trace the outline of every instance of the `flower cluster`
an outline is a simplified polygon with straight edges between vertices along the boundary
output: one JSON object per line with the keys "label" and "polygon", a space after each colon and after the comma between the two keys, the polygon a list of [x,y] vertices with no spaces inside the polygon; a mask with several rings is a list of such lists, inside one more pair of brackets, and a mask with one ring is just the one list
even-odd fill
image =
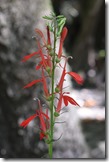
{"label": "flower cluster", "polygon": [[[68,32],[67,28],[63,26],[63,21],[65,24],[65,18],[62,17],[64,16],[60,16],[53,18],[48,17],[48,18],[51,22],[52,19],[52,25],[54,21],[54,26],[47,25],[46,30],[47,36],[45,37],[42,31],[38,29],[35,29],[35,31],[39,36],[41,39],[41,41],[35,40],[37,41],[38,51],[35,52],[30,54],[23,57],[22,62],[25,62],[33,57],[37,57],[40,60],[37,66],[36,65],[36,70],[40,70],[41,72],[41,78],[32,81],[23,87],[25,88],[29,88],[35,85],[35,84],[42,83],[43,87],[44,95],[44,97],[48,103],[48,107],[46,108],[46,112],[43,111],[40,100],[38,99],[39,110],[35,111],[37,112],[31,116],[20,124],[22,127],[26,127],[35,117],[39,118],[40,124],[40,139],[45,139],[45,140],[48,144],[52,143],[53,139],[53,131],[55,120],[60,114],[60,112],[62,108],[62,104],[66,105],[67,107],[70,102],[70,104],[79,106],[79,105],[73,98],[69,96],[70,92],[65,92],[63,91],[64,87],[65,77],[66,75],[70,75],[78,84],[82,84],[83,80],[81,76],[74,72],[67,72],[66,69],[68,58],[64,56],[63,55],[62,48],[63,50],[63,44]],[[58,82],[55,86],[54,81],[54,80],[56,76],[55,71],[57,67],[61,68],[62,69],[62,73]],[[58,52],[56,54],[56,43],[57,39],[60,39]],[[51,88],[47,83],[47,78],[49,78],[51,82]],[[51,32],[53,33],[54,37],[54,41],[52,44],[51,37]],[[64,65],[60,64],[62,59],[66,60],[65,61]],[[58,25],[61,24],[61,26]],[[54,101],[58,100],[57,101],[57,102]]]}

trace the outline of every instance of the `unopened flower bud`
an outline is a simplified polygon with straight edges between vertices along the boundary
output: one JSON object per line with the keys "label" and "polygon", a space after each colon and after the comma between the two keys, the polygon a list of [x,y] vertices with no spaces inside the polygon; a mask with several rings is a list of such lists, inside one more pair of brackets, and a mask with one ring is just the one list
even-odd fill
{"label": "unopened flower bud", "polygon": [[57,117],[59,116],[59,113],[58,112],[54,112],[54,116]]}
{"label": "unopened flower bud", "polygon": [[51,50],[49,49],[51,49],[51,45],[47,45],[47,49]]}
{"label": "unopened flower bud", "polygon": [[47,139],[44,141],[48,144],[50,144],[50,140],[48,139]]}
{"label": "unopened flower bud", "polygon": [[56,91],[57,93],[61,91],[60,90],[57,86],[55,89],[55,93]]}
{"label": "unopened flower bud", "polygon": [[51,70],[49,66],[47,66],[46,69],[47,72],[50,73],[50,69]]}
{"label": "unopened flower bud", "polygon": [[59,63],[61,60],[57,57],[56,59],[56,63]]}
{"label": "unopened flower bud", "polygon": [[53,56],[54,55],[54,51],[52,49],[50,52],[50,56]]}
{"label": "unopened flower bud", "polygon": [[47,97],[47,101],[51,101],[52,100],[52,96],[48,96],[50,97]]}

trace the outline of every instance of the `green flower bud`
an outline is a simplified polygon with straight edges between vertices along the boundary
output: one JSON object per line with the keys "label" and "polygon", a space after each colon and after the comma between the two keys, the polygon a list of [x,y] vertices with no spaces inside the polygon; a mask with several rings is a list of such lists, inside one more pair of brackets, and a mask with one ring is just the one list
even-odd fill
{"label": "green flower bud", "polygon": [[52,100],[52,96],[49,96],[47,99],[47,101],[51,101]]}
{"label": "green flower bud", "polygon": [[47,47],[47,49],[51,49],[51,45],[48,44]]}
{"label": "green flower bud", "polygon": [[52,49],[50,52],[50,56],[53,56],[54,55],[54,51]]}
{"label": "green flower bud", "polygon": [[56,91],[57,93],[61,91],[60,90],[57,86],[55,89],[55,93]]}
{"label": "green flower bud", "polygon": [[59,63],[61,60],[57,57],[56,59],[56,63]]}
{"label": "green flower bud", "polygon": [[48,139],[47,139],[44,141],[48,144],[50,144],[50,140]]}
{"label": "green flower bud", "polygon": [[51,70],[49,66],[47,66],[46,69],[46,70],[49,74]]}
{"label": "green flower bud", "polygon": [[59,116],[59,113],[58,112],[54,112],[54,116],[57,117]]}

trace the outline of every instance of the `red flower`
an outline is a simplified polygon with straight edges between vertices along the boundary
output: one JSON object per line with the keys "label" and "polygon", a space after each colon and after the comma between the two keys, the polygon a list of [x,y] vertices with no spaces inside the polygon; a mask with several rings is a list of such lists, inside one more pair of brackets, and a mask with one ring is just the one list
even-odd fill
{"label": "red flower", "polygon": [[52,65],[51,58],[50,57],[46,55],[46,59],[45,57],[42,57],[42,61],[40,61],[36,67],[36,70],[38,70],[42,67],[46,70],[47,70],[47,66],[50,70],[51,72],[52,70]]}
{"label": "red flower", "polygon": [[42,67],[42,80],[44,92],[46,97],[50,96],[49,95],[48,86],[44,75],[44,71]]}
{"label": "red flower", "polygon": [[73,77],[75,81],[79,84],[83,84],[83,78],[78,74],[74,72],[68,72],[66,73]]}
{"label": "red flower", "polygon": [[79,107],[79,104],[72,98],[70,96],[64,95],[63,97],[65,106],[69,105],[68,104],[68,102],[69,102],[74,105],[78,105]]}
{"label": "red flower", "polygon": [[50,45],[51,47],[51,45],[50,32],[48,25],[47,27],[47,41],[48,45]]}
{"label": "red flower", "polygon": [[64,41],[67,35],[68,31],[69,30],[65,27],[64,27],[61,34],[61,41],[65,42]]}
{"label": "red flower", "polygon": [[60,96],[57,106],[56,111],[56,112],[60,112],[62,104],[63,95],[61,91]]}
{"label": "red flower", "polygon": [[46,40],[41,30],[36,28],[35,30],[37,34],[38,33],[42,39],[45,46],[47,43],[46,44]]}
{"label": "red flower", "polygon": [[44,134],[46,133],[40,132],[40,140],[41,140],[45,137],[46,137],[48,136]]}
{"label": "red flower", "polygon": [[20,61],[25,62],[28,60],[32,57],[38,54],[39,54],[40,51],[38,49],[38,51],[27,55],[23,57],[24,58]]}
{"label": "red flower", "polygon": [[57,105],[56,112],[60,112],[62,104],[62,101],[64,101],[65,106],[68,106],[68,103],[71,103],[73,105],[78,105],[79,107],[79,105],[74,99],[69,96],[63,94],[69,94],[69,92],[66,92],[62,93],[62,91],[58,94],[60,94],[59,100]]}
{"label": "red flower", "polygon": [[42,79],[39,79],[35,80],[29,83],[25,86],[22,88],[28,88],[32,86],[37,83],[42,82]]}
{"label": "red flower", "polygon": [[68,31],[66,27],[64,27],[61,34],[60,43],[58,54],[58,58],[61,58],[62,54],[62,49],[64,41]]}
{"label": "red flower", "polygon": [[63,86],[64,79],[66,74],[66,59],[65,62],[63,70],[59,83],[57,87],[61,90]]}
{"label": "red flower", "polygon": [[47,113],[48,113],[46,110],[46,115],[43,111],[42,113],[42,107],[40,103],[40,101],[38,98],[39,110],[36,111],[36,114],[33,115],[28,118],[21,123],[20,126],[25,127],[23,128],[27,127],[27,126],[35,117],[39,117],[40,121],[40,127],[41,125],[40,129],[41,131],[40,135],[40,139],[44,138],[45,136],[46,130],[48,129],[48,125],[46,125],[46,121],[49,121],[49,117]]}
{"label": "red flower", "polygon": [[[39,64],[39,66],[42,65],[46,69],[47,66],[49,66],[50,68],[52,68],[52,61],[51,61],[51,56],[43,54],[42,49],[39,42],[38,42],[38,46],[40,50],[40,53],[39,54],[41,58],[41,62]],[[44,56],[46,56],[44,57]],[[47,57],[45,58],[45,57]]]}
{"label": "red flower", "polygon": [[25,127],[23,128],[27,127],[27,126],[34,118],[38,116],[39,115],[35,114],[31,116],[25,120],[19,125],[23,127]]}

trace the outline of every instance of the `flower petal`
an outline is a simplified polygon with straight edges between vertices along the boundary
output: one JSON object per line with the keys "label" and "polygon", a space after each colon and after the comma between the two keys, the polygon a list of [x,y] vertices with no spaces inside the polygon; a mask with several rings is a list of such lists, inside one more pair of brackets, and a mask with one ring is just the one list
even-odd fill
{"label": "flower petal", "polygon": [[37,83],[41,82],[43,80],[41,79],[37,79],[39,80],[35,80],[31,82],[22,88],[28,88],[32,86]]}
{"label": "flower petal", "polygon": [[65,105],[67,106],[68,105],[68,101],[69,102],[74,105],[78,105],[79,107],[79,105],[74,99],[69,96],[64,95],[63,97]]}
{"label": "flower petal", "polygon": [[42,115],[48,119],[49,119],[49,116],[46,114],[42,112],[41,113]]}
{"label": "flower petal", "polygon": [[60,94],[60,97],[57,105],[56,112],[60,112],[61,109],[63,96],[61,92]]}
{"label": "flower petal", "polygon": [[48,25],[47,27],[47,37],[48,41],[47,39],[48,45],[52,46],[51,45],[50,32]]}
{"label": "flower petal", "polygon": [[83,84],[83,80],[84,81],[82,77],[78,74],[74,72],[68,72],[66,73],[73,77],[75,81],[79,84]]}
{"label": "flower petal", "polygon": [[32,53],[25,56],[24,55],[23,59],[20,61],[25,62],[35,55],[40,53],[39,52],[39,51]]}
{"label": "flower petal", "polygon": [[27,125],[38,115],[36,114],[34,115],[33,115],[28,118],[21,123],[20,126],[25,127],[23,128],[27,127]]}
{"label": "flower petal", "polygon": [[44,35],[40,29],[36,28],[35,30],[37,34],[38,33],[42,39],[45,45],[46,45],[46,41]]}
{"label": "flower petal", "polygon": [[61,41],[64,41],[68,32],[68,29],[65,27],[64,27],[61,34]]}
{"label": "flower petal", "polygon": [[42,132],[40,132],[40,140],[42,140],[45,136],[46,135]]}
{"label": "flower petal", "polygon": [[66,97],[64,95],[63,98],[65,106],[67,106],[68,105],[68,101]]}

